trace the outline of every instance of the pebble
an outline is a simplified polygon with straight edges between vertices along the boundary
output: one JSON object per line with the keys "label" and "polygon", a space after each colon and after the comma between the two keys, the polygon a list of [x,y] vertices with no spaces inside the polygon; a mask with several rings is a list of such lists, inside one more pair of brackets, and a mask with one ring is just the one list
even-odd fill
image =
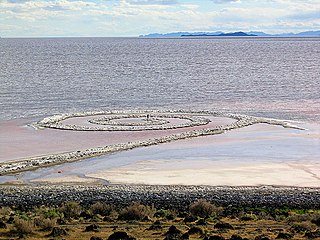
{"label": "pebble", "polygon": [[271,186],[255,187],[225,187],[203,186],[184,186],[162,185],[117,185],[95,186],[73,185],[52,185],[30,186],[6,186],[4,185],[0,187],[0,206],[16,206],[26,208],[43,205],[52,206],[58,206],[67,201],[76,201],[85,205],[89,205],[98,201],[102,201],[120,207],[126,206],[134,202],[139,202],[149,205],[153,205],[157,208],[184,210],[188,208],[190,204],[199,199],[205,199],[218,205],[226,206],[269,207],[274,207],[278,208],[284,206],[293,208],[320,209],[320,188],[276,187]]}

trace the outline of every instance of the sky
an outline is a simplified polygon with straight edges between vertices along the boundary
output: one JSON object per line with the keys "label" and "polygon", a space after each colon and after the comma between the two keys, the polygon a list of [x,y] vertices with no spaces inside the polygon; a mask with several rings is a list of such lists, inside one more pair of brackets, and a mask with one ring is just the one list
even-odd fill
{"label": "sky", "polygon": [[222,31],[226,32],[243,31],[262,31],[268,33],[300,32],[305,31],[320,30],[320,0],[197,0],[74,0],[48,0],[44,1],[30,0],[0,0],[0,37],[65,37],[82,36],[115,37],[137,36],[150,33],[162,33],[184,31],[194,32],[203,31],[207,32]]}

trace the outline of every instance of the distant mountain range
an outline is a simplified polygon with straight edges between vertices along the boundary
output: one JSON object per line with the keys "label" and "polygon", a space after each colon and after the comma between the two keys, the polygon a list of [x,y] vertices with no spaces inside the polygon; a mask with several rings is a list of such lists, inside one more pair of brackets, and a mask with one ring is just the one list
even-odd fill
{"label": "distant mountain range", "polygon": [[226,37],[230,36],[245,37],[250,37],[254,36],[263,37],[320,37],[320,31],[308,31],[297,33],[288,33],[274,34],[270,34],[262,32],[254,32],[256,31],[244,32],[241,31],[237,32],[230,32],[226,33],[224,32],[218,31],[216,32],[176,32],[160,34],[161,33],[153,33],[145,35],[141,35],[138,37],[145,37],[150,38],[155,37],[153,38],[160,37]]}

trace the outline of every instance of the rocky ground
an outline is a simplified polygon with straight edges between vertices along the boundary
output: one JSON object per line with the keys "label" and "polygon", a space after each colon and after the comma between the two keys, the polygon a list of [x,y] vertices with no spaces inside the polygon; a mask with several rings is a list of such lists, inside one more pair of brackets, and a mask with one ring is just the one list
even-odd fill
{"label": "rocky ground", "polygon": [[221,187],[199,186],[160,186],[138,185],[118,185],[96,186],[55,185],[37,186],[3,186],[0,187],[0,206],[17,206],[25,208],[42,205],[52,206],[56,206],[68,201],[75,201],[84,205],[99,201],[103,201],[121,207],[129,204],[134,201],[140,202],[144,204],[154,204],[155,207],[175,209],[180,209],[188,205],[198,199],[205,199],[218,205],[225,206],[231,205],[236,206],[263,207],[280,207],[285,206],[299,208],[320,208],[320,188],[275,187],[270,186],[254,187]]}
{"label": "rocky ground", "polygon": [[[319,189],[263,187],[192,187],[170,186],[127,186],[121,185],[99,186],[63,186],[1,186],[0,191],[0,239],[26,239],[31,240],[58,239],[75,240],[79,239],[96,240],[123,240],[147,239],[180,240],[184,239],[219,240],[241,240],[302,239],[320,239],[320,218]],[[145,202],[141,204],[136,201]],[[197,199],[204,198],[209,200]]]}

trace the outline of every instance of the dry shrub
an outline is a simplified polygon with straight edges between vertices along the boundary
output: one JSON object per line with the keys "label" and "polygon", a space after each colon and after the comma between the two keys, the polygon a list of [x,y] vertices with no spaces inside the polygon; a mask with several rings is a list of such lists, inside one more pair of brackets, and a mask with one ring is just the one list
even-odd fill
{"label": "dry shrub", "polygon": [[317,228],[317,226],[312,224],[313,223],[306,221],[308,222],[297,223],[293,224],[290,229],[292,232],[303,233],[316,230]]}
{"label": "dry shrub", "polygon": [[207,201],[203,199],[201,199],[191,204],[189,210],[190,208],[190,211],[193,215],[205,218],[209,217],[215,213],[215,214],[219,214],[221,211],[221,209],[212,204]]}
{"label": "dry shrub", "polygon": [[9,215],[14,212],[12,210],[10,207],[0,207],[0,217],[4,217]]}
{"label": "dry shrub", "polygon": [[18,233],[23,235],[26,234],[31,234],[33,231],[33,223],[30,221],[28,221],[23,219],[17,218],[14,222],[14,226],[15,228]]}
{"label": "dry shrub", "polygon": [[52,219],[40,217],[41,218],[35,218],[34,221],[35,225],[39,227],[43,230],[50,230],[55,226],[57,221],[55,220],[57,219]]}
{"label": "dry shrub", "polygon": [[314,213],[311,215],[311,222],[318,226],[319,228],[320,226],[320,213],[318,212]]}
{"label": "dry shrub", "polygon": [[79,217],[79,216],[81,212],[81,206],[76,202],[68,202],[64,204],[63,205],[60,209],[60,212],[64,214],[64,217],[68,219],[75,218]]}
{"label": "dry shrub", "polygon": [[112,212],[114,210],[112,206],[102,202],[97,202],[92,205],[91,205],[90,209],[91,213],[96,214],[98,214],[104,216],[109,216]]}
{"label": "dry shrub", "polygon": [[311,220],[311,216],[308,214],[293,214],[287,217],[287,221],[288,223],[301,222],[309,221]]}
{"label": "dry shrub", "polygon": [[141,220],[146,217],[151,217],[154,215],[155,211],[156,210],[152,207],[146,206],[136,202],[134,203],[120,211],[118,218],[121,220]]}

